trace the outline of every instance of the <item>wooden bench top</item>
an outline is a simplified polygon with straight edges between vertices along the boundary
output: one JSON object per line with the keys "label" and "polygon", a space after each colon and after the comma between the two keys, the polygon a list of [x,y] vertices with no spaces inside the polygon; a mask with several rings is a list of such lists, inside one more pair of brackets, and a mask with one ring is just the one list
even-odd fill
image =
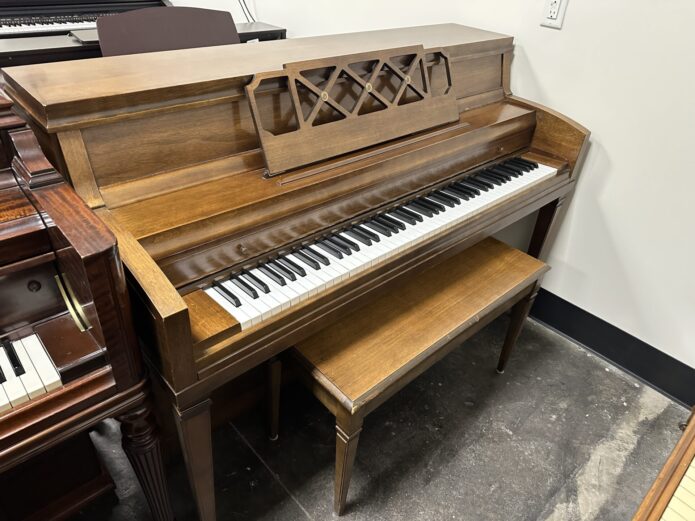
{"label": "wooden bench top", "polygon": [[402,376],[421,360],[425,359],[502,303],[507,301],[541,277],[549,268],[546,264],[491,237],[436,266],[326,328],[296,346],[295,354],[303,365],[313,372],[314,378],[325,377],[352,405],[365,400],[372,390]]}

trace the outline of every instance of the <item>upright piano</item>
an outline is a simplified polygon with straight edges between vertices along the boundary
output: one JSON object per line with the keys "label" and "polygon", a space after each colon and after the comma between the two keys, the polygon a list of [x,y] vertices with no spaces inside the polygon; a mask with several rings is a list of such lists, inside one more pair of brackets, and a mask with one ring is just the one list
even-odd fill
{"label": "upright piano", "polygon": [[[10,109],[11,103],[3,97],[0,101],[0,137],[3,149],[0,166],[0,474],[92,427],[104,418],[117,417],[123,422],[123,446],[138,475],[156,520],[172,519],[141,359],[133,329],[124,275],[113,234],[63,180],[61,176],[45,158],[33,133]],[[27,490],[26,502],[36,501]]]}
{"label": "upright piano", "polygon": [[510,94],[513,37],[453,24],[447,24],[152,54],[4,69],[5,88],[34,128],[47,155],[68,175],[76,191],[116,235],[128,276],[138,333],[146,350],[146,356],[170,396],[181,443],[201,520],[215,519],[210,422],[211,392],[405,279],[457,253],[524,216],[539,211],[528,252],[544,258],[577,178],[577,168],[590,132],[559,113]]}

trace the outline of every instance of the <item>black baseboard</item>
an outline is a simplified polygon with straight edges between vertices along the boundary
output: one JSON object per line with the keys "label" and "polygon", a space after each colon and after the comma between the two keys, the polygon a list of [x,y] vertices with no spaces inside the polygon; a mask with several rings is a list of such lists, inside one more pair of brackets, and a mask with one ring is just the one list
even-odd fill
{"label": "black baseboard", "polygon": [[579,343],[636,376],[645,382],[685,405],[691,408],[695,403],[695,369],[690,367],[616,327],[545,290],[541,288],[531,312],[531,316]]}

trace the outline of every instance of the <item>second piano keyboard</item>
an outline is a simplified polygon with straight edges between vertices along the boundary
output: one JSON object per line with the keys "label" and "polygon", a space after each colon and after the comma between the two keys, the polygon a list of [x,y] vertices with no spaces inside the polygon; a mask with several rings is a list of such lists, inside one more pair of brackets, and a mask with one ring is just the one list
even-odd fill
{"label": "second piano keyboard", "polygon": [[36,333],[16,340],[2,339],[0,343],[0,414],[24,403],[37,398],[51,391],[60,387],[62,383],[60,375]]}

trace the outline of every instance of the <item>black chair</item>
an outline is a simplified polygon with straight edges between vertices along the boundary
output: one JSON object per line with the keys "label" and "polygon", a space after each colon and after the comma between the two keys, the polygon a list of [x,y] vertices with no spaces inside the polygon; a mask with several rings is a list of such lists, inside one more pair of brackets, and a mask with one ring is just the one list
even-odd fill
{"label": "black chair", "polygon": [[232,17],[230,12],[188,7],[153,7],[134,10],[119,14],[97,18],[97,26],[102,56],[112,56],[241,43]]}

